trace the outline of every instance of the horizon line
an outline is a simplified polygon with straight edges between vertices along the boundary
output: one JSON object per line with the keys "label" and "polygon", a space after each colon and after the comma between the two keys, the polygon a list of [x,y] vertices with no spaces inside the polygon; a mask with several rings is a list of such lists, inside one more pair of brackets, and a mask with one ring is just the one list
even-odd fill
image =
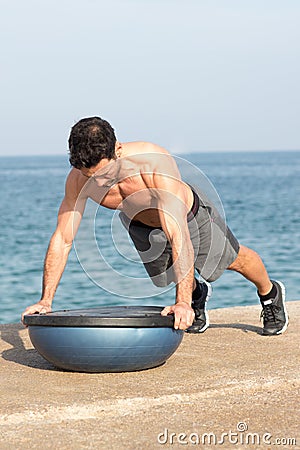
{"label": "horizon line", "polygon": [[[296,149],[265,149],[261,150],[257,149],[251,150],[210,150],[212,151],[206,150],[188,151],[184,152],[176,151],[169,150],[171,154],[177,155],[194,154],[208,154],[231,153],[270,153],[275,152],[273,153],[286,152],[299,152],[300,148]],[[47,157],[64,156],[68,157],[68,153],[62,154],[64,153],[47,153],[43,154],[33,153],[26,154],[0,154],[0,158],[6,158],[29,157]]]}

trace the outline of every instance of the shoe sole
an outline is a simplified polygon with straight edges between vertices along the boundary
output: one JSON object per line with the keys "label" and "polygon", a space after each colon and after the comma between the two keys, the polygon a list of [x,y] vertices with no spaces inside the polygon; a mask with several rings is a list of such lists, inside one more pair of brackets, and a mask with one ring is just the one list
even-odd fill
{"label": "shoe sole", "polygon": [[289,321],[288,314],[285,303],[286,295],[286,290],[284,285],[282,282],[275,280],[274,281],[280,286],[282,293],[282,299],[284,314],[285,312],[286,321],[282,329],[274,333],[266,333],[263,335],[268,336],[277,335],[281,334],[285,332],[288,326]]}

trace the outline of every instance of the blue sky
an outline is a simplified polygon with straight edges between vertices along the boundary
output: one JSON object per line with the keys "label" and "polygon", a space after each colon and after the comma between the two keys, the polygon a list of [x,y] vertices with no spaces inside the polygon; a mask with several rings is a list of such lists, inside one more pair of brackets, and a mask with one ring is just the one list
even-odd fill
{"label": "blue sky", "polygon": [[0,32],[1,36],[1,103],[0,107],[1,121],[0,155],[51,154],[66,154],[69,129],[81,117],[98,115],[106,119],[113,125],[120,141],[145,140],[156,142],[174,152],[272,150],[300,150],[299,126],[300,122],[300,2],[296,0],[122,0],[59,0],[34,0],[20,1],[1,0]]}

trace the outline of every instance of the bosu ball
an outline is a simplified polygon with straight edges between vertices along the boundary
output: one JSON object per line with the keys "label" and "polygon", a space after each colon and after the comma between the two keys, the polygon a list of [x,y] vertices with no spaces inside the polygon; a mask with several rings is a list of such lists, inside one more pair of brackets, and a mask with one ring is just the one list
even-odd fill
{"label": "bosu ball", "polygon": [[24,324],[28,326],[30,339],[36,350],[47,360],[56,366],[66,370],[84,372],[117,372],[134,371],[152,368],[161,365],[176,351],[182,340],[184,332],[173,328],[174,322],[173,315],[164,316],[160,314],[163,308],[152,306],[113,306],[88,309],[68,310],[58,311],[41,315],[25,315]]}

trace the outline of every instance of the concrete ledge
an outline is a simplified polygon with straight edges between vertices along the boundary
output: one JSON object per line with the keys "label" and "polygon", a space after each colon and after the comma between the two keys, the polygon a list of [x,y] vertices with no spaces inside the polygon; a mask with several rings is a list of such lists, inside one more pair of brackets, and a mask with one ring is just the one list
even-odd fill
{"label": "concrete ledge", "polygon": [[211,310],[210,315],[211,327],[202,335],[185,335],[183,342],[175,354],[161,367],[141,372],[112,374],[91,374],[66,372],[56,369],[36,353],[30,342],[27,331],[21,324],[0,325],[1,338],[0,347],[2,354],[0,364],[0,449],[139,449],[196,447],[201,448],[300,448],[299,423],[299,364],[300,302],[288,302],[290,326],[283,336],[269,337],[262,336],[259,320],[260,306]]}

